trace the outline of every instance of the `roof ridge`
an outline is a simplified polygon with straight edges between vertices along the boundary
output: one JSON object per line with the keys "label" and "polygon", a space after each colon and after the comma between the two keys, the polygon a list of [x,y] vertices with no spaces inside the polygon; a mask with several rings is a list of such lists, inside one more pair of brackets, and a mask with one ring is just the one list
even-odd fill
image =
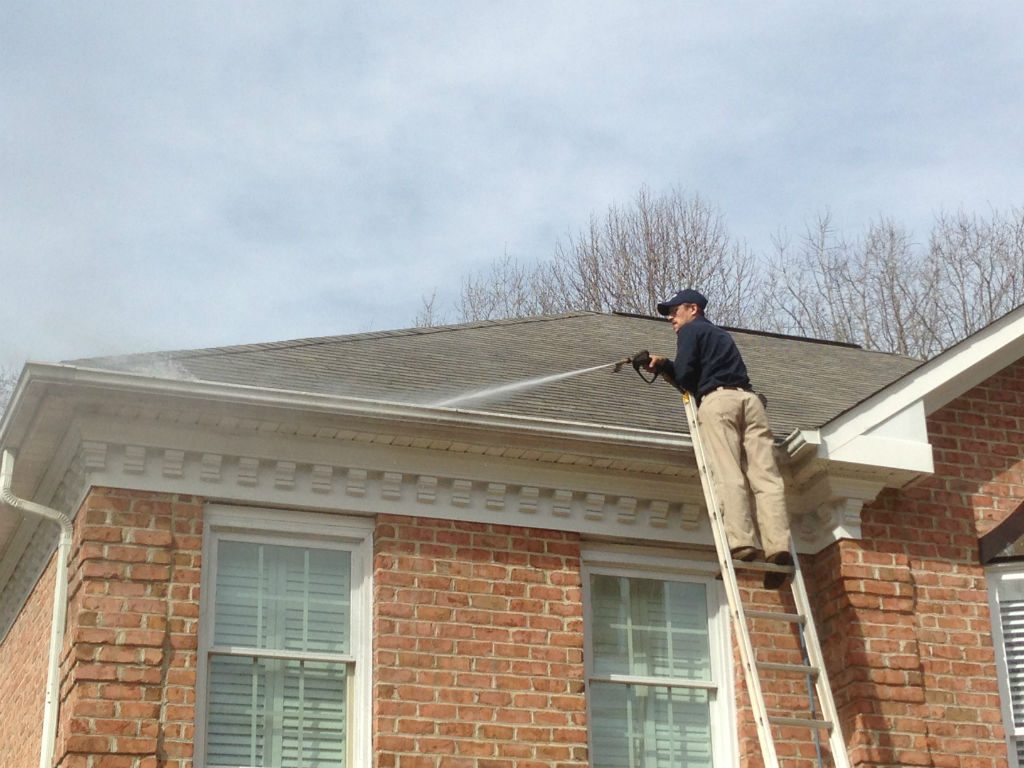
{"label": "roof ridge", "polygon": [[298,349],[342,342],[354,342],[375,338],[392,338],[406,336],[425,335],[477,328],[553,321],[567,318],[598,314],[591,311],[574,311],[565,313],[487,320],[477,320],[466,323],[449,324],[441,326],[418,326],[396,329],[293,339],[277,341],[187,349],[171,350],[82,358],[63,362],[74,364],[86,361],[103,361],[153,357],[166,359],[183,360],[205,357],[239,354],[276,349]]}
{"label": "roof ridge", "polygon": [[[731,333],[739,333],[757,336],[790,340],[817,344],[855,349],[870,353],[886,355],[908,359],[916,359],[899,353],[868,349],[857,343],[770,331],[715,324],[719,327]],[[658,315],[653,315],[615,310],[609,314],[638,319],[645,319],[663,322],[668,322],[668,318]]]}
{"label": "roof ridge", "polygon": [[[291,350],[343,343],[355,343],[371,339],[385,339],[448,333],[480,328],[510,326],[549,322],[587,316],[618,317],[667,322],[665,317],[620,311],[601,312],[590,310],[576,310],[567,312],[507,318],[487,319],[433,326],[414,326],[405,328],[292,339],[221,346],[97,356],[62,361],[69,364],[106,363],[111,361],[152,360],[175,361],[228,356],[275,350]],[[863,352],[899,358],[912,359],[896,353],[865,349],[859,344],[745,328],[721,325],[723,329],[732,333],[859,350]]]}

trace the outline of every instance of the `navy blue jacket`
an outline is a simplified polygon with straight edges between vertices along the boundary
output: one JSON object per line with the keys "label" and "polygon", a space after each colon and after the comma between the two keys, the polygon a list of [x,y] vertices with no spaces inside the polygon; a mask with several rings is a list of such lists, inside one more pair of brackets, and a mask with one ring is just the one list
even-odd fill
{"label": "navy blue jacket", "polygon": [[677,334],[677,355],[672,363],[674,378],[679,388],[696,395],[698,399],[719,386],[739,387],[745,389],[752,389],[746,367],[732,337],[726,332],[702,316],[698,316],[679,330]]}

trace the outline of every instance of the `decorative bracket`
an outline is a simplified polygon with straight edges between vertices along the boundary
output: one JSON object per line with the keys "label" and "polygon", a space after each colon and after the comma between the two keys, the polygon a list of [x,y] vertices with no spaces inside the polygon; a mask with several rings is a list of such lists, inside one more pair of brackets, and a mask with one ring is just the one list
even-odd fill
{"label": "decorative bracket", "polygon": [[795,536],[816,550],[837,539],[862,539],[862,511],[865,504],[873,501],[885,485],[879,481],[868,481],[858,478],[845,478],[821,474],[811,483],[803,496],[805,513],[794,518],[793,527]]}

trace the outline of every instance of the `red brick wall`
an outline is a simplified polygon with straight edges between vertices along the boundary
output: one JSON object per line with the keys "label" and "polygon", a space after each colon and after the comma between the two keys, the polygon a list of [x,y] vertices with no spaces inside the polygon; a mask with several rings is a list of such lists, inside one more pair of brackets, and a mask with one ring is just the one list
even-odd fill
{"label": "red brick wall", "polygon": [[53,601],[54,579],[57,560],[53,557],[0,647],[0,748],[0,766],[15,768],[19,766],[37,766],[39,760]]}
{"label": "red brick wall", "polygon": [[[907,490],[886,492],[863,512],[863,540],[839,542],[805,563],[827,659],[854,765],[1004,767],[1006,763],[984,575],[978,561],[977,540],[1024,500],[1024,365],[1018,363],[935,414],[929,423],[937,472]],[[587,765],[579,541],[573,534],[402,517],[380,517],[375,536],[374,584],[373,733],[377,768],[576,768]],[[96,488],[87,498],[76,522],[56,764],[67,768],[191,768],[202,522],[200,499]],[[52,592],[52,563],[0,649],[0,765],[31,766],[37,762]],[[754,642],[780,662],[796,648],[792,635],[757,635]],[[741,752],[745,765],[758,766],[756,742],[741,692]],[[794,685],[767,687],[767,698],[796,707],[804,692]],[[810,756],[807,738],[783,733],[780,754]],[[777,596],[756,589],[756,600],[773,601]]]}
{"label": "red brick wall", "polygon": [[192,765],[192,740],[194,735],[197,633],[203,507],[193,498],[94,488],[77,516],[70,572],[68,624],[70,650],[63,660],[63,699],[55,763],[64,768],[186,768]]}
{"label": "red brick wall", "polygon": [[575,535],[547,531],[399,517],[381,517],[375,534],[374,699],[374,736],[378,768],[565,768],[587,766],[579,541]]}
{"label": "red brick wall", "polygon": [[1024,364],[1017,363],[937,412],[929,421],[930,440],[934,448],[935,474],[902,491],[888,491],[863,511],[863,540],[840,542],[819,555],[813,569],[815,583],[820,586],[815,607],[853,761],[860,765],[946,766],[995,767],[1008,764],[1001,718],[986,582],[978,557],[978,539],[1024,501]]}

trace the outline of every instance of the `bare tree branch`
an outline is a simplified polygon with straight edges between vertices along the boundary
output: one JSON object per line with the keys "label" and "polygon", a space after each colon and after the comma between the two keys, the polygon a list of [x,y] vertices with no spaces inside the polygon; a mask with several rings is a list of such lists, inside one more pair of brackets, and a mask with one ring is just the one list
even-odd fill
{"label": "bare tree branch", "polygon": [[[710,315],[721,324],[855,343],[873,349],[926,359],[1024,303],[1024,208],[982,215],[939,213],[926,244],[915,242],[910,232],[889,218],[871,222],[862,236],[847,240],[835,227],[829,211],[819,215],[793,244],[782,234],[773,239],[774,251],[762,266],[743,243],[733,240],[719,211],[697,195],[689,196],[677,189],[656,197],[644,186],[627,206],[611,205],[602,216],[593,215],[585,228],[556,242],[552,259],[529,266],[506,254],[487,269],[463,280],[458,319],[467,321],[584,310],[650,313],[658,302],[683,287],[697,287],[711,299]],[[433,295],[416,322],[433,324],[438,316]]]}
{"label": "bare tree branch", "polygon": [[415,319],[415,323],[416,327],[434,327],[446,324],[447,320],[437,302],[437,293],[435,289],[431,294],[429,298],[423,296],[421,308],[417,313]]}

